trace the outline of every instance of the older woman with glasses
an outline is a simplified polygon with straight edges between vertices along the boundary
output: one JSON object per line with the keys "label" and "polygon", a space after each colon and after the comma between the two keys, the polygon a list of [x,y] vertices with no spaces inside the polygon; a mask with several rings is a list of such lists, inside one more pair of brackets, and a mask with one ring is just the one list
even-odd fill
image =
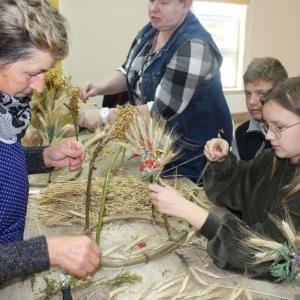
{"label": "older woman with glasses", "polygon": [[168,185],[164,187],[154,184],[149,185],[150,191],[149,195],[153,203],[160,212],[182,218],[198,229],[200,233],[208,239],[208,252],[215,264],[219,267],[241,272],[245,271],[254,277],[274,279],[270,274],[269,268],[273,262],[266,262],[254,266],[251,254],[246,252],[239,242],[242,238],[241,229],[246,228],[256,233],[263,234],[280,243],[286,242],[286,238],[270,218],[269,214],[284,220],[287,212],[296,229],[300,230],[300,207],[299,203],[300,195],[300,125],[300,102],[300,77],[287,79],[280,83],[264,98],[263,115],[266,122],[262,127],[267,139],[271,142],[272,148],[264,151],[251,161],[237,161],[236,157],[229,150],[229,145],[224,139],[214,139],[206,143],[204,152],[207,158],[211,162],[204,176],[204,188],[209,199],[219,206],[226,206],[242,213],[242,220],[237,219],[234,215],[227,213],[221,217],[209,212],[189,201]]}

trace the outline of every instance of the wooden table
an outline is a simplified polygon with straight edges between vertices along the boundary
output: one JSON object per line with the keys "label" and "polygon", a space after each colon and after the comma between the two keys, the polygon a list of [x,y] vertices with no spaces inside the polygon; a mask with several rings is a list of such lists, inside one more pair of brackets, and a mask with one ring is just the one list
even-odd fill
{"label": "wooden table", "polygon": [[[96,283],[91,287],[79,290],[72,290],[73,299],[110,299],[109,294],[112,289],[104,288],[97,288],[97,285],[128,271],[132,274],[136,273],[143,277],[142,282],[138,282],[134,285],[125,284],[128,288],[114,297],[113,299],[131,299],[174,299],[173,295],[178,295],[182,284],[188,273],[181,263],[178,253],[192,260],[189,264],[194,268],[200,269],[203,273],[197,273],[199,277],[198,283],[191,274],[186,284],[190,287],[189,296],[194,291],[205,291],[208,287],[216,284],[221,287],[217,290],[220,294],[216,299],[228,299],[234,288],[242,280],[242,276],[217,268],[204,250],[185,244],[174,252],[152,261],[129,267],[119,268],[104,268],[98,271],[92,278]],[[165,228],[146,222],[133,220],[125,222],[121,221],[105,225],[102,232],[100,245],[103,252],[121,243],[122,247],[112,253],[121,255],[126,258],[133,256],[137,251],[142,251],[168,243],[168,239]],[[0,299],[35,299],[46,286],[43,276],[59,280],[61,271],[58,267],[53,267],[48,271],[36,274],[36,280],[32,290],[29,278],[23,282],[18,278],[5,283],[0,291]],[[248,289],[253,298],[259,297],[267,299],[294,299],[294,295],[300,294],[300,286],[285,286],[264,281],[254,280],[248,280]],[[28,214],[25,233],[27,238],[43,234],[48,235],[72,234],[83,230],[81,226],[46,228],[35,217],[35,208],[31,199],[28,208]],[[164,286],[164,282],[173,277],[181,274],[179,281],[167,290],[172,292],[164,295],[156,287],[160,284]],[[137,158],[126,162],[125,169],[122,174],[135,174],[139,177],[138,168],[139,162]],[[147,237],[143,239],[147,244],[146,248],[140,249],[136,244],[124,251],[129,244],[142,237]],[[210,209],[220,215],[224,213],[224,209],[211,205]],[[175,219],[170,221],[180,227],[186,227],[185,223]],[[50,299],[62,299],[62,295],[58,294]],[[199,241],[194,235],[191,240]],[[103,257],[102,261],[107,261],[108,257]],[[199,284],[199,280],[203,280],[203,284]],[[183,296],[176,299],[184,299]],[[205,270],[210,273],[204,274]]]}

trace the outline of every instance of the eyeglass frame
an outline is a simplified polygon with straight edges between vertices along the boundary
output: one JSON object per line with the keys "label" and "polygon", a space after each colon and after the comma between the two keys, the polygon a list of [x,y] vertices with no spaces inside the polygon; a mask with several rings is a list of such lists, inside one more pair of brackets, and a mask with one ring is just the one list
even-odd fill
{"label": "eyeglass frame", "polygon": [[[277,140],[278,138],[278,141],[281,137],[281,132],[287,129],[296,125],[300,124],[300,122],[293,124],[289,126],[285,127],[281,129],[280,129],[277,127],[273,125],[269,125],[269,123],[267,128],[267,123],[260,123],[260,128],[265,136],[266,136],[270,128],[271,130],[271,131],[275,136]],[[279,138],[276,137],[276,132],[274,131],[276,129],[279,135]],[[273,127],[274,129],[273,131],[272,129]]]}

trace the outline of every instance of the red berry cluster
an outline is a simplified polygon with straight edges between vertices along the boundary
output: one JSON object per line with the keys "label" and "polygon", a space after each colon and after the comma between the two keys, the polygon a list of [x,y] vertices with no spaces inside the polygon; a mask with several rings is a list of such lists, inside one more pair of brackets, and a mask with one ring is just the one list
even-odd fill
{"label": "red berry cluster", "polygon": [[140,171],[144,171],[145,169],[146,168],[151,169],[156,168],[160,166],[161,165],[154,160],[146,160],[145,163],[140,166]]}

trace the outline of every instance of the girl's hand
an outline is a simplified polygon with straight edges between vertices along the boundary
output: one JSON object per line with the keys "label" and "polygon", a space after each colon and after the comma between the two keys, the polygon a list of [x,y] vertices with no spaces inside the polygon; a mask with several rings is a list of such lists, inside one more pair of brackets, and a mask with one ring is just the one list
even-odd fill
{"label": "girl's hand", "polygon": [[228,142],[225,140],[218,138],[214,138],[206,143],[204,150],[204,153],[207,159],[214,162],[222,160],[227,156],[230,148]]}
{"label": "girl's hand", "polygon": [[150,189],[149,196],[150,198],[152,203],[160,213],[168,214],[173,216],[182,217],[181,213],[182,207],[185,203],[190,201],[185,199],[182,195],[170,186],[166,184],[161,180],[161,186],[157,184],[149,184],[148,188]]}
{"label": "girl's hand", "polygon": [[156,208],[160,212],[169,215],[178,217],[184,219],[197,229],[200,229],[206,220],[208,213],[207,211],[197,205],[186,199],[178,192],[170,186],[161,181],[162,186],[155,184],[149,184],[148,188],[150,189],[149,196],[152,203]]}

